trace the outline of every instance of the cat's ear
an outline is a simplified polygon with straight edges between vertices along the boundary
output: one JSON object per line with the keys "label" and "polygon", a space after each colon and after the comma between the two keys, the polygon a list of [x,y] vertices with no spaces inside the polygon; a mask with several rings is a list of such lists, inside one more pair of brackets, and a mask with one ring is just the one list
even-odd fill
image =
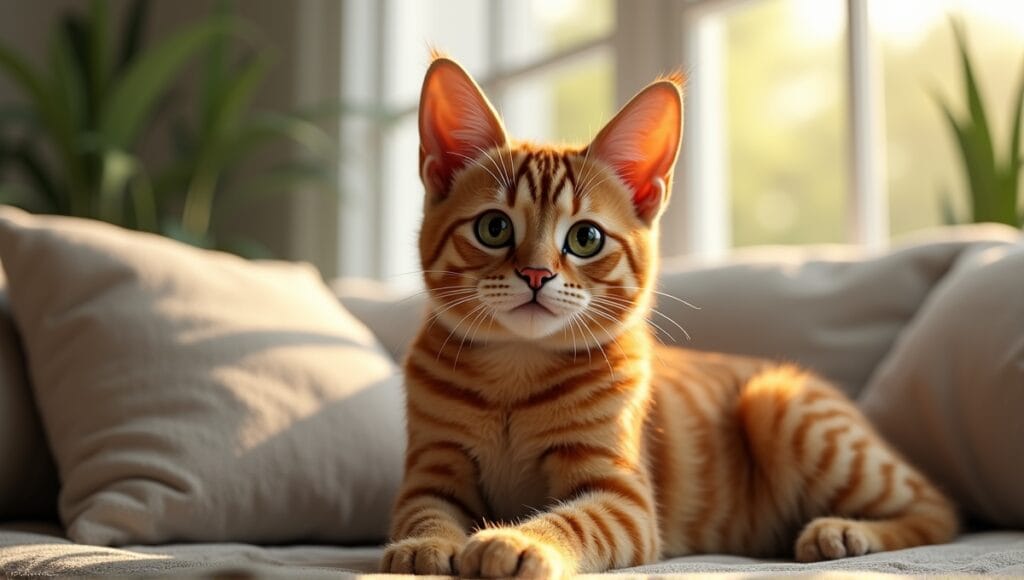
{"label": "cat's ear", "polygon": [[636,95],[600,132],[589,146],[591,156],[608,164],[630,189],[637,214],[648,224],[655,220],[667,201],[672,173],[679,151],[683,127],[682,77],[675,76],[655,82]]}
{"label": "cat's ear", "polygon": [[491,147],[503,147],[507,141],[503,125],[489,102],[468,73],[452,60],[441,57],[433,61],[426,74],[421,93],[419,114],[420,152],[420,174],[429,198],[441,199],[449,192],[454,174]]}

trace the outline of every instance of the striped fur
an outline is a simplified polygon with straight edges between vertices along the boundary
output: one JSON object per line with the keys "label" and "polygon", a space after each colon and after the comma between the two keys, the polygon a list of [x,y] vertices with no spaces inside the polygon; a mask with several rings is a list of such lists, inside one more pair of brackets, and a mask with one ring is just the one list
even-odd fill
{"label": "striped fur", "polygon": [[[648,322],[657,267],[657,219],[643,213],[650,199],[637,200],[627,178],[587,149],[553,148],[508,143],[495,134],[496,146],[482,148],[462,166],[440,168],[454,177],[430,184],[419,248],[432,309],[406,359],[408,436],[405,478],[393,511],[392,540],[381,563],[383,571],[477,577],[550,577],[651,563],[663,557],[702,552],[721,552],[814,561],[948,541],[958,528],[953,508],[938,490],[880,439],[854,405],[823,379],[793,366],[731,356],[700,353],[658,345]],[[599,254],[584,260],[563,251],[567,229],[581,219],[600,224],[606,240]],[[490,249],[473,233],[479,215],[495,208],[509,216],[515,234],[512,246]],[[517,271],[527,266],[548,268],[556,274],[536,294]],[[539,295],[542,305],[523,315],[516,308]],[[437,152],[425,151],[420,159],[443,164]],[[660,176],[665,190],[671,174]]]}

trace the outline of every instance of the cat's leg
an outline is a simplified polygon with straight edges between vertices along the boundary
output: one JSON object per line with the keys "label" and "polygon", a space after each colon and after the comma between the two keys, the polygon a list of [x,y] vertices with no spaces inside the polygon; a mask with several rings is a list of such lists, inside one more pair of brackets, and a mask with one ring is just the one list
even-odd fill
{"label": "cat's leg", "polygon": [[476,466],[460,444],[442,440],[420,441],[407,451],[406,473],[393,510],[390,536],[393,542],[386,547],[381,563],[381,572],[390,573],[448,575],[455,573],[455,557],[465,544],[472,525],[486,510],[477,482]]}
{"label": "cat's leg", "polygon": [[[484,529],[474,534],[458,559],[459,572],[465,577],[495,578],[500,577],[549,578],[655,562],[660,554],[660,542],[651,486],[636,457],[632,457],[614,442],[624,440],[614,435],[593,437],[590,441],[604,441],[609,443],[571,443],[550,446],[543,456],[544,469],[553,482],[552,495],[566,500],[516,526]],[[603,428],[613,429],[613,423]]]}
{"label": "cat's leg", "polygon": [[798,560],[808,562],[945,542],[953,538],[958,530],[956,513],[948,499],[885,443],[851,401],[820,378],[784,366],[754,377],[741,396],[740,408],[750,440],[760,442],[753,448],[759,464],[773,466],[779,475],[774,484],[787,487],[778,491],[778,496],[798,498],[800,512],[817,516],[804,527],[796,540],[795,555]]}

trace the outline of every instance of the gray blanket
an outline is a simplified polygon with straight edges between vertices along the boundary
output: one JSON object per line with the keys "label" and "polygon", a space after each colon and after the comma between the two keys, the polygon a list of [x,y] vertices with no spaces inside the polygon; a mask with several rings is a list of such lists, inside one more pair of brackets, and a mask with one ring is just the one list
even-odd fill
{"label": "gray blanket", "polygon": [[[58,529],[37,525],[0,525],[0,575],[67,575],[90,574],[143,576],[152,575],[210,576],[227,572],[281,577],[332,578],[360,575],[375,572],[380,547],[287,546],[283,547],[262,547],[240,544],[183,544],[156,546],[134,546],[118,549],[74,544],[62,537]],[[721,555],[705,555],[676,558],[653,565],[615,571],[614,573],[642,576],[706,573],[722,573],[768,575],[820,574],[864,572],[906,575],[989,574],[1024,575],[1024,531],[996,531],[964,535],[952,544],[918,548],[808,565]]]}

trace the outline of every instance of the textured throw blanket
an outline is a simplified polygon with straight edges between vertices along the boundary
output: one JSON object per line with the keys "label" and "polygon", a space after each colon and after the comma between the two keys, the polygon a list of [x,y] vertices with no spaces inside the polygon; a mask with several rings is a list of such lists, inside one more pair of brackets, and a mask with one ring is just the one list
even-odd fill
{"label": "textured throw blanket", "polygon": [[[159,546],[135,546],[117,549],[75,544],[63,538],[57,529],[36,525],[0,525],[0,575],[173,575],[203,577],[230,572],[245,577],[271,576],[276,577],[333,578],[373,573],[381,550],[375,546],[362,548],[315,546],[262,547],[241,544],[182,544]],[[621,570],[614,574],[645,576],[709,573],[747,575],[846,575],[859,572],[905,575],[996,574],[1024,576],[1024,531],[997,531],[964,535],[953,544],[924,547],[815,564],[799,564],[720,555],[706,555],[677,558],[653,565]]]}

